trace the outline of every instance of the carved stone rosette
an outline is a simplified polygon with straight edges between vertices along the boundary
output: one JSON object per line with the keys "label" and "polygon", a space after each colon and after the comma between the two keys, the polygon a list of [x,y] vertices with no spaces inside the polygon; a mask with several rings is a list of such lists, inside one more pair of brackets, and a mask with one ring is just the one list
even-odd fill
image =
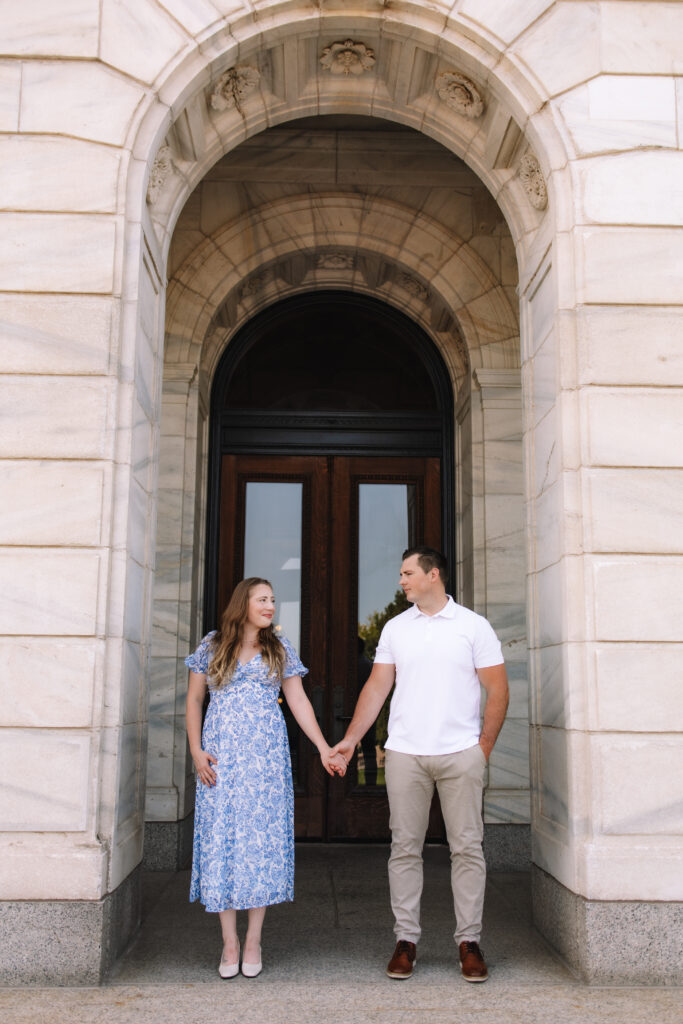
{"label": "carved stone rosette", "polygon": [[436,76],[435,85],[439,97],[450,107],[460,114],[470,119],[478,119],[484,111],[484,101],[479,91],[472,81],[462,74],[455,71],[445,71]]}
{"label": "carved stone rosette", "polygon": [[373,67],[376,61],[373,50],[360,43],[349,39],[342,42],[336,42],[325,48],[320,58],[321,66],[336,75],[342,74],[346,76],[350,75],[359,76]]}
{"label": "carved stone rosette", "polygon": [[404,273],[400,275],[398,280],[399,286],[411,295],[421,301],[425,301],[428,297],[428,290],[418,279],[408,274]]}
{"label": "carved stone rosette", "polygon": [[147,191],[147,202],[153,206],[158,200],[166,180],[173,167],[171,148],[165,144],[158,151],[152,166],[150,173]]}
{"label": "carved stone rosette", "polygon": [[265,287],[269,276],[267,272],[262,272],[251,275],[242,285],[240,291],[240,295],[241,299],[246,299],[255,295]]}
{"label": "carved stone rosette", "polygon": [[538,161],[534,154],[530,152],[524,155],[520,163],[519,176],[526,193],[532,206],[539,210],[543,210],[547,207],[548,199],[547,187]]}
{"label": "carved stone rosette", "polygon": [[330,252],[321,254],[317,257],[316,266],[318,269],[339,270],[350,270],[354,269],[355,261],[353,254],[341,252]]}
{"label": "carved stone rosette", "polygon": [[210,99],[210,105],[214,110],[221,111],[235,108],[241,113],[241,104],[257,89],[260,79],[260,73],[256,68],[249,66],[235,66],[223,74],[218,81]]}

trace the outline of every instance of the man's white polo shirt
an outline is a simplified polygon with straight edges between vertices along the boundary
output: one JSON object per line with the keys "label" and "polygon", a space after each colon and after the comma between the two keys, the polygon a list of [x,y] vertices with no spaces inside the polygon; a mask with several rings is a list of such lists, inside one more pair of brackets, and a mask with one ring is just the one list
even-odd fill
{"label": "man's white polo shirt", "polygon": [[396,687],[392,698],[386,747],[395,751],[419,755],[436,755],[464,750],[477,744],[480,733],[480,684],[475,670],[503,663],[501,644],[491,626],[485,618],[458,604],[450,596],[445,607],[435,615],[427,616],[415,605],[387,622],[382,631],[374,662],[396,665]]}

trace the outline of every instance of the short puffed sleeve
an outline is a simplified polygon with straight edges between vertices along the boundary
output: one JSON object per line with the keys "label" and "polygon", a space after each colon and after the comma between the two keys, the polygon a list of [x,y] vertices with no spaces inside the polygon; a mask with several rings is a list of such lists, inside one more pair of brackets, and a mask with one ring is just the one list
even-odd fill
{"label": "short puffed sleeve", "polygon": [[192,654],[185,658],[185,665],[192,671],[198,674],[207,674],[209,662],[212,653],[211,648],[211,643],[216,631],[212,631],[204,637],[196,649]]}
{"label": "short puffed sleeve", "polygon": [[282,678],[286,679],[292,676],[303,676],[307,674],[308,670],[301,661],[292,645],[285,636],[280,638],[285,651],[285,663],[282,674]]}

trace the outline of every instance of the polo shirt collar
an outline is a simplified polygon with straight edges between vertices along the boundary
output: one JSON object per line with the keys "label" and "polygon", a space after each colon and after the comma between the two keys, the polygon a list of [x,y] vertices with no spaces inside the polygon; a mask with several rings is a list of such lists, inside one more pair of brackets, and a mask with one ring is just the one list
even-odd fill
{"label": "polo shirt collar", "polygon": [[412,604],[410,611],[412,613],[410,617],[415,618],[422,616],[429,618],[437,618],[442,617],[450,619],[455,618],[457,611],[457,607],[453,599],[450,595],[447,595],[447,603],[440,611],[431,616],[427,616],[418,608],[417,604]]}

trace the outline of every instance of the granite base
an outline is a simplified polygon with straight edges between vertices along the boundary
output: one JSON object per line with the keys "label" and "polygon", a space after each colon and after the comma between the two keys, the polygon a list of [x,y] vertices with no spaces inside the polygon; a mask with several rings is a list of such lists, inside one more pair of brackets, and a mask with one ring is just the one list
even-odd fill
{"label": "granite base", "polygon": [[532,865],[532,902],[534,922],[538,930],[577,976],[590,985],[678,985],[683,983],[683,904],[675,902],[605,901],[589,900],[572,892],[536,865]]}
{"label": "granite base", "polygon": [[488,870],[505,872],[516,871],[528,871],[530,867],[531,855],[531,842],[530,825],[526,824],[484,824],[484,831],[483,850]]}
{"label": "granite base", "polygon": [[145,871],[176,871],[185,869],[191,862],[192,854],[194,811],[184,819],[176,822],[146,822],[144,829],[144,849],[142,866]]}
{"label": "granite base", "polygon": [[67,986],[100,984],[104,976],[126,947],[140,926],[141,914],[141,870],[139,865],[112,893],[98,901],[0,901],[0,984],[9,986],[52,985]]}

